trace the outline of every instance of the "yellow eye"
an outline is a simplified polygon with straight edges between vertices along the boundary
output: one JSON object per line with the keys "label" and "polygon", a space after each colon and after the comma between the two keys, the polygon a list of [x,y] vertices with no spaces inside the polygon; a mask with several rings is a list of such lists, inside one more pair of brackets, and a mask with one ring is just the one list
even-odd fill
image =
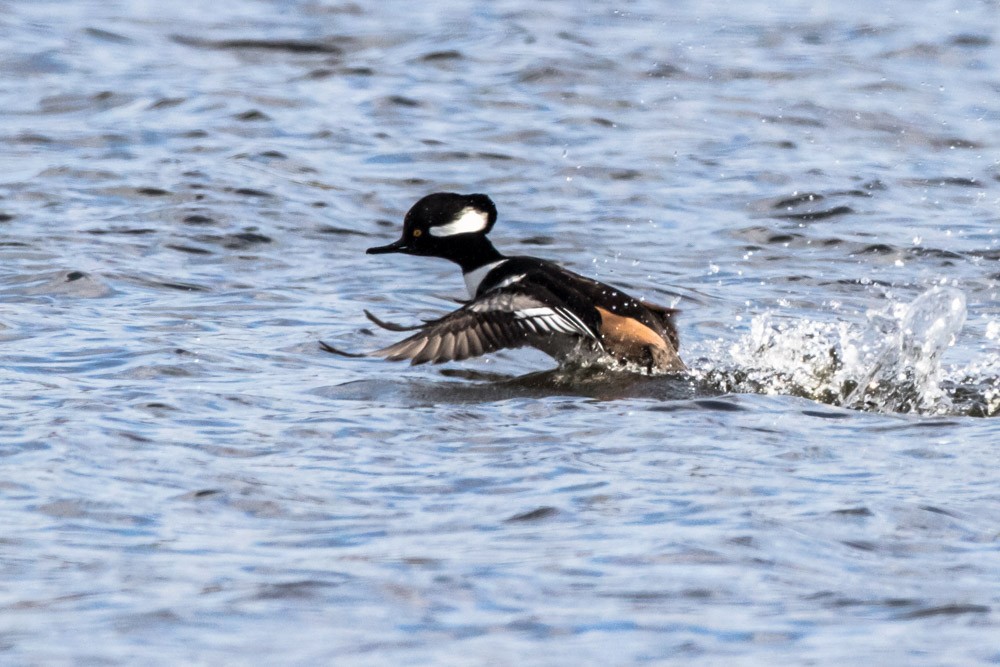
{"label": "yellow eye", "polygon": [[415,239],[421,236],[423,232],[419,229],[415,229],[414,231],[413,229],[412,235]]}

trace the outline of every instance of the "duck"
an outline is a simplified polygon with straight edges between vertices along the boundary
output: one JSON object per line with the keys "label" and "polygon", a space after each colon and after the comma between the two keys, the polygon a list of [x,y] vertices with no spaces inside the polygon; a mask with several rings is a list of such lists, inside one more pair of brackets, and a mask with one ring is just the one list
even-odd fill
{"label": "duck", "polygon": [[470,298],[456,310],[414,326],[401,326],[383,321],[366,310],[366,317],[382,328],[398,332],[414,332],[402,340],[363,355],[345,353],[323,342],[325,351],[352,356],[371,356],[414,364],[454,362],[511,348],[534,347],[563,364],[604,362],[653,374],[684,372],[686,368],[679,354],[679,338],[675,320],[679,310],[636,298],[612,286],[571,271],[552,261],[529,256],[508,256],[499,252],[488,237],[499,216],[495,204],[488,195],[439,192],[424,196],[405,213],[401,238],[389,244],[366,249],[369,255],[400,254],[445,259],[459,266]]}

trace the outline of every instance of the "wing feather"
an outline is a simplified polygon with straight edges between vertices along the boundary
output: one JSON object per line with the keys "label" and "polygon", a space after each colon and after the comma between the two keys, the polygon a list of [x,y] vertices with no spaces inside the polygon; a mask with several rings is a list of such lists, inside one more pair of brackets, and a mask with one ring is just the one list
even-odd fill
{"label": "wing feather", "polygon": [[455,345],[453,357],[454,360],[462,360],[470,357],[468,339],[469,330],[460,330],[455,333]]}
{"label": "wing feather", "polygon": [[390,360],[395,361],[414,358],[427,345],[427,338],[418,335],[404,340],[380,350],[374,353]]}
{"label": "wing feather", "polygon": [[468,352],[467,357],[475,357],[480,356],[485,353],[486,349],[482,340],[482,338],[486,332],[473,329],[466,331],[466,339],[468,343]]}
{"label": "wing feather", "polygon": [[412,336],[370,354],[393,360],[410,359],[414,365],[429,362],[439,363],[481,355],[501,349],[521,347],[530,344],[532,339],[540,336],[569,335],[588,338],[600,345],[600,334],[586,325],[581,317],[565,307],[552,305],[558,301],[551,294],[536,288],[530,293],[517,284],[495,291],[444,316],[427,322]]}
{"label": "wing feather", "polygon": [[441,363],[450,360],[454,358],[456,332],[448,332],[440,337],[441,345],[438,349],[437,354],[434,360],[435,363]]}
{"label": "wing feather", "polygon": [[428,362],[434,360],[442,343],[442,337],[427,337],[424,344],[419,352],[412,357],[412,363],[416,365]]}

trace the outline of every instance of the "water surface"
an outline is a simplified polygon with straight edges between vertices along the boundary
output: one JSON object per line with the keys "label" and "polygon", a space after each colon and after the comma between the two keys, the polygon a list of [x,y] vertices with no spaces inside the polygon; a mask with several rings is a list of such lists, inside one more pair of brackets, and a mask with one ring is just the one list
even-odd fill
{"label": "water surface", "polygon": [[[996,446],[1000,439],[1000,233],[998,5],[941,0],[912,6],[757,2],[714,7],[699,3],[354,3],[230,1],[188,4],[121,2],[5,2],[0,13],[0,332],[3,471],[0,475],[0,662],[7,664],[830,664],[970,665],[1000,663],[1000,514]],[[405,324],[449,310],[465,288],[454,266],[421,258],[367,257],[364,248],[394,239],[409,204],[437,190],[489,192],[501,211],[494,239],[506,252],[542,255],[646,298],[677,307],[689,378],[659,378],[553,371],[547,357],[523,350],[445,367],[416,367],[323,354],[318,339],[365,351],[395,339],[364,320],[363,308]]]}

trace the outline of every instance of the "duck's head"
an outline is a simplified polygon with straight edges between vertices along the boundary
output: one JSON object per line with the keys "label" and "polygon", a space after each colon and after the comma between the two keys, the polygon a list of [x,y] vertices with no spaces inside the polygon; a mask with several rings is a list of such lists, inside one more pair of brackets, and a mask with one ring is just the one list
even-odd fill
{"label": "duck's head", "polygon": [[399,253],[440,257],[455,259],[462,255],[462,248],[477,245],[483,241],[496,222],[497,210],[490,198],[483,194],[462,194],[443,192],[428,195],[416,202],[405,215],[402,237],[389,245],[368,248],[367,254]]}

